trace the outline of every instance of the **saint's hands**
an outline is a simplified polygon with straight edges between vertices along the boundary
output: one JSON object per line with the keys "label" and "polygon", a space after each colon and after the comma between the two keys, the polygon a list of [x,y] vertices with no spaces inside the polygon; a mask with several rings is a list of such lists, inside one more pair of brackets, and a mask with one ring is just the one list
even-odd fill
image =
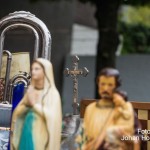
{"label": "saint's hands", "polygon": [[120,107],[118,106],[123,107],[124,106],[126,102],[125,101],[123,97],[119,94],[118,93],[114,93],[113,97],[113,101],[116,107]]}
{"label": "saint's hands", "polygon": [[115,113],[116,111],[115,119],[118,119],[118,117],[123,116],[124,116],[124,108],[126,104],[125,100],[124,99],[120,94],[116,93],[113,95],[113,101],[115,105]]}
{"label": "saint's hands", "polygon": [[33,106],[36,102],[38,97],[38,95],[35,90],[33,86],[31,85],[30,85],[27,90],[27,101],[28,99],[27,104],[28,106],[33,107]]}

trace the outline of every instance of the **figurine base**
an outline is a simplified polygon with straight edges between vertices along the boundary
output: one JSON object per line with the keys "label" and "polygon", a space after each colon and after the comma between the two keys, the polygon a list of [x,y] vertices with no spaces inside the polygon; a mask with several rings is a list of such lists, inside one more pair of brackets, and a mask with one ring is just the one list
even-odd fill
{"label": "figurine base", "polygon": [[63,126],[62,135],[62,139],[64,139],[70,136],[71,136],[76,133],[80,125],[80,115],[73,115],[69,114],[71,115],[67,115],[63,117]]}

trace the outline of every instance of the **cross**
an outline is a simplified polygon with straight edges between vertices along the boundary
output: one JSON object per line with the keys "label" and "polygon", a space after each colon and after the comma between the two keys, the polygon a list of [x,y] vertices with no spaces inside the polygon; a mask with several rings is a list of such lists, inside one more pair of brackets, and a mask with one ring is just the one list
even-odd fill
{"label": "cross", "polygon": [[67,67],[64,71],[64,73],[68,78],[69,74],[73,79],[73,105],[72,103],[73,111],[73,115],[78,115],[78,110],[79,106],[78,99],[78,76],[81,75],[85,77],[87,76],[89,72],[87,68],[85,67],[82,69],[78,69],[79,56],[78,58],[78,56],[74,56],[72,60],[73,64],[72,70],[71,70],[68,68]]}

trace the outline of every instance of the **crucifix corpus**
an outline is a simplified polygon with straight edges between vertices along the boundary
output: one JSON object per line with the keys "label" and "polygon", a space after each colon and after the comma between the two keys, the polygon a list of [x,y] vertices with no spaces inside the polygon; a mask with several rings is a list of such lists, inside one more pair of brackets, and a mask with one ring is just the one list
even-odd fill
{"label": "crucifix corpus", "polygon": [[78,79],[79,75],[81,75],[85,77],[87,76],[89,72],[87,68],[85,67],[82,69],[78,69],[79,58],[78,56],[74,56],[72,60],[73,64],[72,70],[71,70],[68,68],[67,67],[64,71],[64,73],[67,77],[70,76],[71,76],[73,80],[73,102],[72,106],[73,108],[73,115],[77,115],[79,114],[78,111],[79,106],[78,99]]}

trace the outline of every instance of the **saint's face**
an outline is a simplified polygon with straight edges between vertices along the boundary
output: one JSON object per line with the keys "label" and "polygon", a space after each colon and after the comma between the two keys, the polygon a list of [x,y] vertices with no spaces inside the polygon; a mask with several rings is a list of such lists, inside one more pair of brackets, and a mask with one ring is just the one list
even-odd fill
{"label": "saint's face", "polygon": [[31,72],[32,80],[38,81],[39,80],[43,80],[44,78],[44,73],[43,69],[41,65],[35,62],[32,64]]}
{"label": "saint's face", "polygon": [[112,99],[114,91],[116,87],[116,82],[115,77],[111,76],[100,76],[98,80],[98,91],[102,99]]}

